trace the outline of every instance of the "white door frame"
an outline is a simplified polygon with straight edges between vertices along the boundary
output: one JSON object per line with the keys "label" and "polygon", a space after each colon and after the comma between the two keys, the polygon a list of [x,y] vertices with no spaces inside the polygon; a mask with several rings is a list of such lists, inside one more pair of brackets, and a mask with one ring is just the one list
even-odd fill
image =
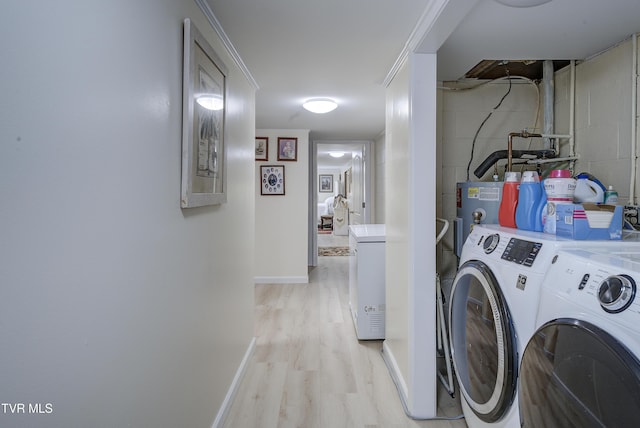
{"label": "white door frame", "polygon": [[363,183],[364,188],[363,195],[365,206],[362,212],[363,224],[370,223],[373,210],[373,191],[372,186],[374,182],[372,166],[374,165],[373,155],[374,142],[369,140],[343,140],[339,141],[315,140],[311,140],[309,146],[309,168],[310,174],[309,181],[309,196],[308,241],[309,245],[308,252],[308,262],[309,266],[318,266],[317,238],[317,188],[318,184],[317,151],[318,144],[363,144],[364,148],[363,153],[364,160]]}

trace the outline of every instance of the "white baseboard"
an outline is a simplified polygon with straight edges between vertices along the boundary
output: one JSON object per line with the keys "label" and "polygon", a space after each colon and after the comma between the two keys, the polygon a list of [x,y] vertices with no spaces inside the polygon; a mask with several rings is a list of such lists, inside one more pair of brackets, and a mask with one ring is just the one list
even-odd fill
{"label": "white baseboard", "polygon": [[302,276],[280,277],[254,277],[254,284],[290,284],[294,283],[305,284],[309,283],[309,279],[308,275],[306,276]]}
{"label": "white baseboard", "polygon": [[236,394],[243,377],[244,377],[249,360],[253,354],[255,348],[256,338],[253,337],[243,358],[225,398],[213,423],[212,428],[218,428],[222,426],[227,416]]}
{"label": "white baseboard", "polygon": [[407,402],[408,398],[408,388],[400,370],[396,360],[386,342],[385,340],[383,343],[382,354],[383,358],[398,392],[404,409],[407,415],[411,416],[408,410]]}

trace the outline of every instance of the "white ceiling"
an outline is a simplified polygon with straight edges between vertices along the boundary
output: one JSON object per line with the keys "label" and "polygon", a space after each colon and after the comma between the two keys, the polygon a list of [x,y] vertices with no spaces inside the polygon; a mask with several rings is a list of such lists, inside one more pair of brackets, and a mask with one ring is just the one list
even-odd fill
{"label": "white ceiling", "polygon": [[[611,46],[640,30],[640,0],[554,0],[544,5],[528,9],[510,8],[489,0],[450,0],[448,7],[464,5],[467,9],[476,4],[450,35],[440,27],[452,26],[446,13],[440,15],[441,26],[425,26],[421,18],[431,12],[430,7],[443,0],[206,0],[259,87],[256,97],[256,128],[309,129],[311,140],[373,140],[384,130],[385,92],[383,82],[407,47],[417,52],[429,52],[446,40],[438,52],[438,76],[440,80],[456,80],[482,59],[583,59]],[[339,109],[324,115],[315,115],[302,109],[301,102],[312,97],[331,97],[340,103]]]}
{"label": "white ceiling", "polygon": [[[340,142],[342,143],[335,142],[337,143],[325,143],[317,144],[317,162],[318,168],[330,168],[345,169],[352,164],[351,163],[354,151],[362,153],[363,148],[363,144]],[[340,158],[335,158],[330,155],[331,152],[340,152],[344,153],[344,156]]]}

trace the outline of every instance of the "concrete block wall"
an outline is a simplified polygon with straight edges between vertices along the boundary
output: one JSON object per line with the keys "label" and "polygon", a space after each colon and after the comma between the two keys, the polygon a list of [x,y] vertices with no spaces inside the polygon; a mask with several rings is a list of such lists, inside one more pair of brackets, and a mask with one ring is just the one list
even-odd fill
{"label": "concrete block wall", "polygon": [[[537,88],[534,84],[514,80],[508,95],[483,126],[477,138],[468,178],[467,172],[474,136],[485,118],[498,104],[510,88],[506,79],[464,90],[441,90],[439,109],[439,159],[441,159],[441,177],[437,194],[442,197],[437,212],[451,223],[450,229],[443,239],[438,269],[445,283],[453,280],[457,267],[457,259],[454,253],[453,235],[453,222],[456,216],[456,183],[466,181],[492,181],[493,168],[480,179],[472,173],[482,161],[494,151],[507,148],[508,133],[540,127],[542,112],[536,124],[539,98]],[[514,148],[526,148],[530,140],[514,140]],[[532,139],[533,148],[542,148],[542,141]],[[501,161],[499,175],[502,180],[505,161]]]}
{"label": "concrete block wall", "polygon": [[[635,124],[631,117],[632,91],[636,89],[632,85],[632,41],[628,39],[600,54],[576,65],[576,108],[575,131],[576,151],[580,157],[576,164],[576,172],[588,172],[594,175],[605,185],[612,185],[618,191],[621,203],[628,202],[631,173],[631,137]],[[566,68],[556,73],[556,115],[565,115],[568,111],[570,86],[570,69]],[[568,132],[564,124],[568,124],[568,120],[558,120],[557,132]]]}

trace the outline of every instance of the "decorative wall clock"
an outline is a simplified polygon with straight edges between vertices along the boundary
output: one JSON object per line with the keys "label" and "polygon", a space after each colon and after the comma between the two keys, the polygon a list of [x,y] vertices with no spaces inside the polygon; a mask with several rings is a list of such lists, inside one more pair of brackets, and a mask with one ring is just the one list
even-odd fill
{"label": "decorative wall clock", "polygon": [[260,177],[261,195],[285,195],[285,183],[284,166],[265,165],[260,167]]}

